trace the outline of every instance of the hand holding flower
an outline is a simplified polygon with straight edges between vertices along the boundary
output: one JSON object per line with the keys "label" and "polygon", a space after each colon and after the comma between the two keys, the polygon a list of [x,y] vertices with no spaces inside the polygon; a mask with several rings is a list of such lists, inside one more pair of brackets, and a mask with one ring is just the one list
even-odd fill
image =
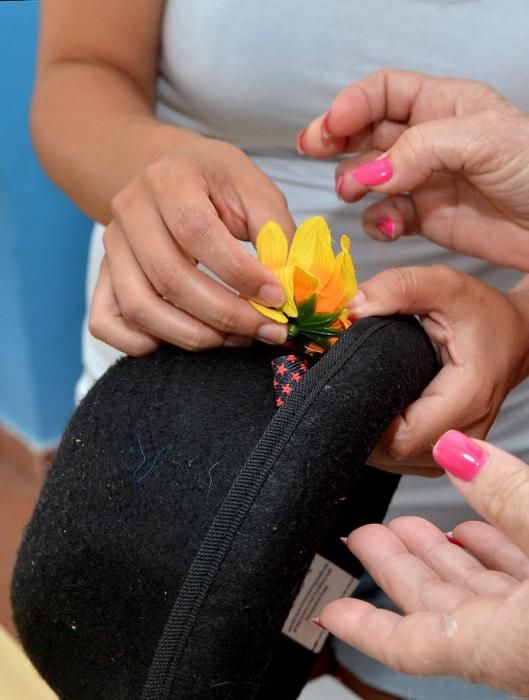
{"label": "hand holding flower", "polygon": [[271,309],[253,301],[249,302],[265,316],[279,323],[288,323],[288,337],[301,351],[322,352],[329,347],[350,324],[346,305],[357,293],[357,285],[353,263],[350,254],[350,240],[345,234],[341,238],[341,251],[336,257],[333,251],[331,233],[324,219],[318,215],[298,226],[289,250],[287,238],[279,225],[270,221],[260,232],[257,239],[257,254],[260,262],[275,273],[282,285],[287,300],[279,310]]}

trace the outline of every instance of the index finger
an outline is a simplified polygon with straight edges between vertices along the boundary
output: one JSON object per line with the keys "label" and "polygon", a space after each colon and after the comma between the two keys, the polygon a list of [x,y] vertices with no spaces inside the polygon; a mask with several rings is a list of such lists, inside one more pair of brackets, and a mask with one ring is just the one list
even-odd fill
{"label": "index finger", "polygon": [[344,88],[334,99],[327,113],[310,123],[303,138],[303,150],[308,154],[318,156],[329,155],[374,148],[386,150],[397,140],[407,126],[453,116],[457,113],[474,112],[479,106],[479,98],[485,95],[491,96],[493,91],[485,85],[472,81],[432,77],[418,72],[395,70],[380,70]]}

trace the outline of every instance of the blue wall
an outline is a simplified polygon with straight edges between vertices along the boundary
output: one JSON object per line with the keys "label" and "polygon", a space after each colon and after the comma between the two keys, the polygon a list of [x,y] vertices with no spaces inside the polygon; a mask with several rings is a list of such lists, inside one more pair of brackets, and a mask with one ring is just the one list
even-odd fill
{"label": "blue wall", "polygon": [[31,145],[28,127],[28,112],[33,82],[38,23],[38,2],[0,2],[0,75],[1,95],[0,124],[0,423],[12,428],[38,446],[56,441],[73,406],[73,388],[80,371],[80,330],[84,309],[84,282],[87,248],[91,224],[46,177],[38,164]]}

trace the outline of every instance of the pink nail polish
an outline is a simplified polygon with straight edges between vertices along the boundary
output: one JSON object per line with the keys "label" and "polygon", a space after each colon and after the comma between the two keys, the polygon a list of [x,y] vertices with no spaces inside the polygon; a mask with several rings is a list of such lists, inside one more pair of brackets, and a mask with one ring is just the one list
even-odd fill
{"label": "pink nail polish", "polygon": [[305,155],[305,152],[303,148],[303,139],[307,130],[306,128],[301,131],[298,134],[296,138],[296,150],[299,155]]}
{"label": "pink nail polish", "polygon": [[341,190],[344,180],[344,176],[340,175],[337,179],[335,184],[335,188],[337,196],[341,199],[342,199]]}
{"label": "pink nail polish", "polygon": [[322,122],[321,129],[321,135],[323,140],[326,141],[332,138],[332,134],[330,132],[328,125],[331,114],[329,110],[325,115]]}
{"label": "pink nail polish", "polygon": [[448,430],[438,441],[434,447],[433,452],[433,456],[436,462],[448,472],[461,480],[469,482],[473,480],[486,462],[487,456],[483,449],[465,435],[455,430]]}
{"label": "pink nail polish", "polygon": [[390,180],[393,175],[392,167],[388,157],[384,157],[376,160],[371,161],[360,166],[351,173],[353,179],[362,184],[369,186],[374,186],[382,184]]}
{"label": "pink nail polish", "polygon": [[310,621],[312,621],[312,623],[324,630],[327,630],[321,622],[319,618],[314,618]]}
{"label": "pink nail polish", "polygon": [[376,223],[377,229],[381,231],[385,236],[391,240],[394,240],[396,236],[396,222],[389,217],[381,217]]}

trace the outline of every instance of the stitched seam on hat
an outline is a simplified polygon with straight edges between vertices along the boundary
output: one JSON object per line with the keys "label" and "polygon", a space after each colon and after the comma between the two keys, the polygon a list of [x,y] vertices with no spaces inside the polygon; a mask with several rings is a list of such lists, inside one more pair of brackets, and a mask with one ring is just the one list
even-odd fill
{"label": "stitched seam on hat", "polygon": [[215,580],[217,573],[231,550],[236,535],[278,460],[309,409],[325,384],[377,333],[387,326],[395,322],[395,318],[384,318],[365,330],[350,346],[338,343],[310,370],[297,390],[290,395],[283,406],[274,416],[230,488],[189,570],[169,616],[154,656],[144,689],[143,700],[162,700],[170,697],[176,671],[175,664],[184,651],[203,604]]}

